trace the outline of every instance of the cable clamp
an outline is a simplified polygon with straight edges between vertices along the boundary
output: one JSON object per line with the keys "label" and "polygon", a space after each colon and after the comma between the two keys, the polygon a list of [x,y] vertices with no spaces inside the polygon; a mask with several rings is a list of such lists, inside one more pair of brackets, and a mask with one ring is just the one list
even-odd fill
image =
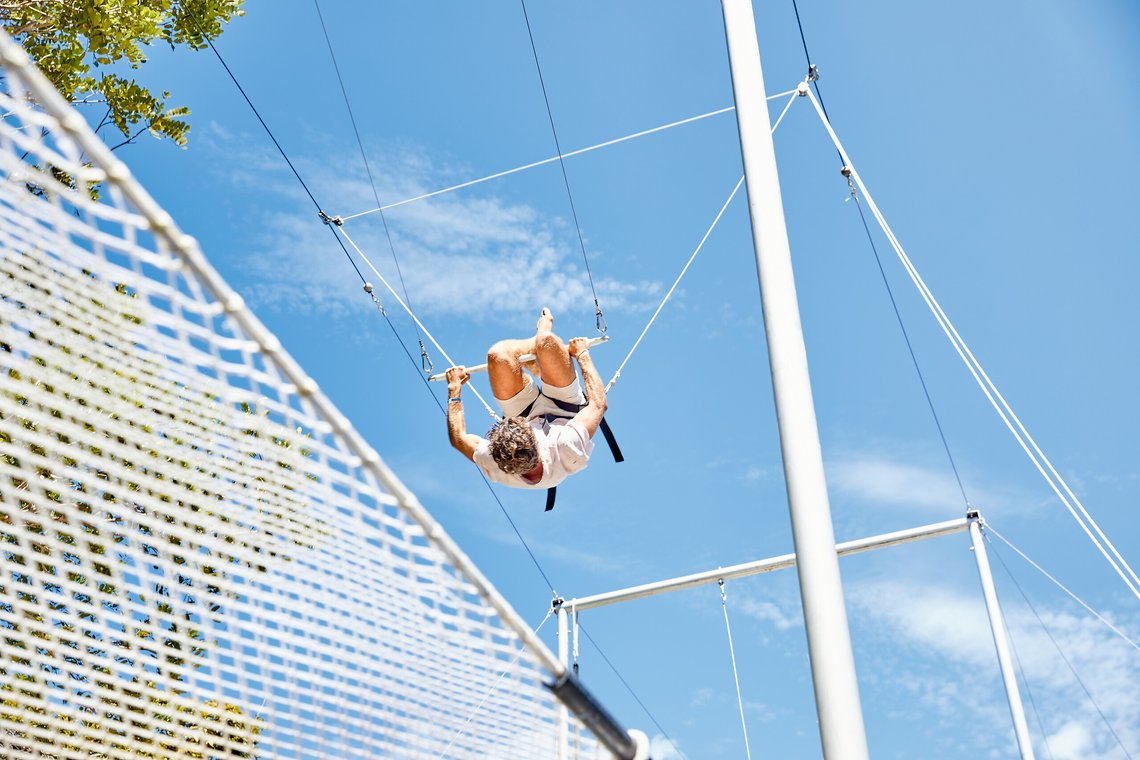
{"label": "cable clamp", "polygon": [[857,188],[853,180],[853,169],[848,165],[844,165],[841,169],[841,173],[846,179],[850,191],[851,197],[858,201],[859,200]]}
{"label": "cable clamp", "polygon": [[597,299],[594,299],[596,311],[596,328],[601,335],[606,335],[608,328],[603,312]]}
{"label": "cable clamp", "polygon": [[331,224],[337,226],[343,226],[343,219],[339,216],[331,216],[327,214],[322,210],[319,210],[318,213],[323,223],[327,225]]}
{"label": "cable clamp", "polygon": [[432,374],[434,367],[432,361],[428,355],[422,339],[418,342],[421,349],[421,366],[424,372],[429,375]]}
{"label": "cable clamp", "polygon": [[555,593],[552,599],[551,606],[553,611],[558,611],[561,607],[565,601],[565,599]]}
{"label": "cable clamp", "polygon": [[807,76],[807,80],[814,83],[819,81],[820,75],[818,67],[814,64],[809,64],[808,72]]}
{"label": "cable clamp", "polygon": [[365,282],[363,286],[364,292],[370,295],[371,299],[382,316],[387,317],[386,310],[381,302],[374,292],[374,288],[370,282]]}

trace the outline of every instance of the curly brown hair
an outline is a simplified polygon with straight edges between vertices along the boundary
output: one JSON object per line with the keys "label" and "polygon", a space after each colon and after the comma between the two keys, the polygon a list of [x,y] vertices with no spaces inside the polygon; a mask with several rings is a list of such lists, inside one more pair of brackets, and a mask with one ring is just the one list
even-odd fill
{"label": "curly brown hair", "polygon": [[501,470],[508,474],[521,475],[535,468],[540,462],[537,441],[533,431],[524,419],[520,417],[503,418],[491,428],[487,435],[491,445],[491,455]]}

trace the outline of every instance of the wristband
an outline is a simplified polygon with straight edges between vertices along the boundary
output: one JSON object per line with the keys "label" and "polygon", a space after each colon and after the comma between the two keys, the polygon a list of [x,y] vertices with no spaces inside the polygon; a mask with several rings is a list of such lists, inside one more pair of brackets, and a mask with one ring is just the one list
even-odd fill
{"label": "wristband", "polygon": [[449,398],[448,403],[456,403],[461,402],[461,398],[457,397],[451,397],[453,398]]}

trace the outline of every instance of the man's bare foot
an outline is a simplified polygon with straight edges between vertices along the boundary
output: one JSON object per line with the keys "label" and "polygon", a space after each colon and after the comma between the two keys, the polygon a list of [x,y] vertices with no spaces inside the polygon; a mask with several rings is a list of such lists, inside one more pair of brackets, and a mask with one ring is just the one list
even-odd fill
{"label": "man's bare foot", "polygon": [[553,327],[554,318],[552,313],[549,309],[544,307],[536,326],[536,333],[551,332]]}

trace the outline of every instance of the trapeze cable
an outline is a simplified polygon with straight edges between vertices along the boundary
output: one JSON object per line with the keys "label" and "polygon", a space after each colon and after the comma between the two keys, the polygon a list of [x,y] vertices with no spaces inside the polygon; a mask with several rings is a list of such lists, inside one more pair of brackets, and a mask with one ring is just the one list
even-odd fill
{"label": "trapeze cable", "polygon": [[[745,178],[741,177],[709,227],[670,288],[631,348],[606,386],[607,394],[620,377],[622,371],[634,353],[668,301],[723,215],[743,183]],[[771,130],[773,134],[780,124],[798,95],[798,90],[794,89],[772,97],[777,97],[792,94]]]}
{"label": "trapeze cable", "polygon": [[[735,110],[735,106],[730,106],[699,115],[672,122],[562,154],[476,179],[377,207],[369,210],[341,217],[342,222],[409,204],[451,192],[558,161],[562,159],[576,156],[607,147],[729,112]],[[794,89],[767,97],[769,101],[794,93]]]}
{"label": "trapeze cable", "polygon": [[[379,279],[392,296],[400,305],[414,322],[418,326],[447,361],[454,367],[455,363],[426,327],[421,322],[365,254],[343,228],[338,224],[337,228],[355,251]],[[497,420],[499,416],[473,385],[471,390],[483,405],[492,418]]]}
{"label": "trapeze cable", "polygon": [[[495,681],[487,690],[482,699],[471,712],[463,724],[457,731],[439,756],[439,760],[446,760],[452,746],[466,731],[471,722],[482,709],[494,692],[499,683],[516,664],[526,649],[525,644],[519,648],[512,660],[501,672]],[[553,607],[551,607],[544,618],[534,630],[536,636],[553,614]]]}
{"label": "trapeze cable", "polygon": [[622,371],[638,347],[686,273],[707,240],[741,187],[745,178],[741,177],[709,227],[670,288],[631,348],[605,387],[607,394],[620,377]]}
{"label": "trapeze cable", "polygon": [[728,640],[737,695],[746,752],[746,757],[750,760],[750,750],[740,685],[739,680],[727,607],[724,579],[718,581]]}
{"label": "trapeze cable", "polygon": [[1089,605],[1007,539],[987,521],[986,526],[988,532],[992,533],[1029,564],[1048,579],[1102,623],[1134,648],[1140,650],[1140,644],[1138,644]]}
{"label": "trapeze cable", "polygon": [[[993,383],[928,288],[878,208],[827,119],[814,95],[808,90],[808,95],[823,125],[864,196],[872,212],[927,306],[999,416],[1045,480],[1086,534],[1136,597],[1140,599],[1140,579],[1101,529],[1050,462]],[[1059,482],[1069,498],[1058,487]],[[1089,526],[1097,532],[1095,536]]]}

